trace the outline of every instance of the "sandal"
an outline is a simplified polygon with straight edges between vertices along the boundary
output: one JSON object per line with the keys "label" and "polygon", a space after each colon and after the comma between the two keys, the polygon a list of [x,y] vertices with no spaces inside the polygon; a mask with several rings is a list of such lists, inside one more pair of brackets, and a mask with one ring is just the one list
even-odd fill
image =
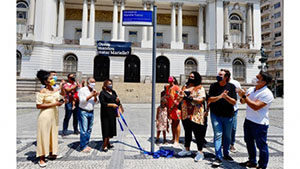
{"label": "sandal", "polygon": [[47,163],[46,162],[42,164],[41,165],[40,161],[38,161],[39,166],[42,168],[47,166]]}

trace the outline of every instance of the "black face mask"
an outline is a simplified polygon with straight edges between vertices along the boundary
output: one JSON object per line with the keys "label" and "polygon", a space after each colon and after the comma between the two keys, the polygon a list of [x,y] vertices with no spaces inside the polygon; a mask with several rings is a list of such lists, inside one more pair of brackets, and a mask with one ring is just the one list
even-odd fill
{"label": "black face mask", "polygon": [[219,76],[216,76],[217,81],[219,82],[223,80],[223,77]]}
{"label": "black face mask", "polygon": [[75,82],[75,77],[72,77],[69,79]]}
{"label": "black face mask", "polygon": [[195,79],[193,79],[189,78],[187,82],[187,84],[190,84],[191,83],[195,84]]}

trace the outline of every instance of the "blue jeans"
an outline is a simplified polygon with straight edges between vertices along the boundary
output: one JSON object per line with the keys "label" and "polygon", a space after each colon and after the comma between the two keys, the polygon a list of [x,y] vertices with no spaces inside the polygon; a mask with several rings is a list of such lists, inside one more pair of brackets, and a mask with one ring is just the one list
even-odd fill
{"label": "blue jeans", "polygon": [[221,149],[222,145],[222,136],[223,138],[223,150],[224,156],[228,156],[229,154],[229,149],[231,140],[232,122],[233,117],[224,117],[216,116],[212,111],[211,114],[211,119],[214,135],[214,144],[215,148],[216,158],[221,160],[222,158],[222,153]]}
{"label": "blue jeans", "polygon": [[234,116],[232,117],[233,119],[232,126],[231,141],[231,142],[232,147],[235,143],[235,139],[237,126],[237,117],[238,111],[237,109],[234,113]]}
{"label": "blue jeans", "polygon": [[69,121],[71,117],[72,113],[73,115],[73,126],[74,132],[77,132],[78,130],[78,113],[79,109],[78,104],[77,104],[75,109],[73,111],[72,108],[72,103],[65,103],[65,116],[63,122],[63,133],[66,134],[68,127]]}
{"label": "blue jeans", "polygon": [[259,150],[259,162],[258,160],[259,167],[264,169],[267,167],[269,156],[267,141],[267,131],[269,126],[267,125],[263,125],[255,123],[246,119],[244,123],[244,140],[245,140],[248,153],[249,157],[249,161],[254,162],[252,163],[257,163],[256,158],[256,149],[255,142]]}
{"label": "blue jeans", "polygon": [[80,129],[80,148],[81,150],[87,147],[87,146],[89,142],[90,136],[92,131],[94,116],[93,110],[92,112],[88,112],[83,110],[79,108],[79,116],[78,120]]}

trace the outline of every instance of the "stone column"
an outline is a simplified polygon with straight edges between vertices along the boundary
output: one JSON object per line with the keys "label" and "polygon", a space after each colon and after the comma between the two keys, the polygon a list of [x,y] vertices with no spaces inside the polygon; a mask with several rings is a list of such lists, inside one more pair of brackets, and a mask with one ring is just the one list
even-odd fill
{"label": "stone column", "polygon": [[59,39],[63,39],[64,31],[64,27],[65,11],[65,0],[60,0],[59,7],[59,12],[58,27],[58,37]]}
{"label": "stone column", "polygon": [[94,42],[94,38],[95,26],[95,0],[91,0],[90,9],[90,14],[89,29],[89,38],[91,42]]}
{"label": "stone column", "polygon": [[199,6],[198,17],[198,40],[199,46],[204,43],[204,36],[203,38],[204,32],[204,24],[203,15],[204,17],[203,12],[204,7],[201,3]]}
{"label": "stone column", "polygon": [[125,34],[124,36],[125,30],[124,31],[125,27],[123,26],[122,25],[122,16],[123,10],[125,10],[124,0],[121,1],[120,16],[120,21],[119,25],[120,23],[119,27],[120,31],[119,29],[119,40],[124,41],[125,41]]}
{"label": "stone column", "polygon": [[182,43],[182,7],[183,3],[178,3],[178,22],[177,29],[178,27],[178,32],[177,36],[178,34],[177,41],[180,43]]}
{"label": "stone column", "polygon": [[247,16],[247,42],[251,47],[252,45],[252,41],[253,43],[252,38],[252,12],[251,5],[252,4],[248,3]]}
{"label": "stone column", "polygon": [[171,43],[175,43],[176,41],[176,5],[175,3],[171,3]]}
{"label": "stone column", "polygon": [[231,46],[230,41],[230,34],[229,29],[230,31],[229,15],[228,14],[229,10],[228,8],[229,2],[225,2],[223,3],[224,7],[224,48],[227,48]]}
{"label": "stone column", "polygon": [[[148,41],[147,40],[147,28],[145,25],[142,30],[142,42]],[[143,2],[143,9],[146,10],[147,10],[147,3],[145,2]]]}
{"label": "stone column", "polygon": [[87,39],[87,28],[88,24],[87,26],[88,18],[88,7],[87,0],[83,0],[83,8],[82,23],[82,32],[81,39]]}
{"label": "stone column", "polygon": [[246,39],[247,35],[246,34],[246,22],[244,18],[243,23],[243,27],[242,38],[242,42],[244,46],[246,43]]}
{"label": "stone column", "polygon": [[118,38],[118,4],[117,0],[114,0],[113,2],[114,6],[113,11],[113,19],[112,34],[112,41],[116,41]]}
{"label": "stone column", "polygon": [[27,24],[27,29],[28,37],[32,37],[34,32],[34,25],[35,9],[35,0],[31,0],[30,2],[29,11],[29,18]]}
{"label": "stone column", "polygon": [[[153,27],[151,26],[152,27],[148,27],[148,40],[150,41],[149,44],[151,42],[152,44],[153,36]],[[153,11],[153,8],[154,2],[150,2],[150,10]]]}

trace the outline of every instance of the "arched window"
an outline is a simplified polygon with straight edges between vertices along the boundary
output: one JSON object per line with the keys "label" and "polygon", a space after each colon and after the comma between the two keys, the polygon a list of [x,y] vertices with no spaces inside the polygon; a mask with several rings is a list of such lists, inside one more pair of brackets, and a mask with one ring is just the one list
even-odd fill
{"label": "arched window", "polygon": [[242,31],[242,20],[240,16],[236,14],[231,14],[229,18],[230,20],[230,30],[241,31]]}
{"label": "arched window", "polygon": [[235,59],[233,62],[233,77],[234,79],[238,79],[242,80],[245,79],[245,65],[243,61],[239,59]]}
{"label": "arched window", "polygon": [[63,68],[64,72],[77,72],[77,64],[78,60],[76,56],[74,54],[70,54],[66,56],[65,56],[63,64]]}
{"label": "arched window", "polygon": [[21,71],[21,66],[22,54],[18,51],[17,50],[16,59],[16,69],[17,75],[19,75]]}
{"label": "arched window", "polygon": [[23,1],[18,1],[17,4],[17,18],[20,19],[27,19],[28,6],[27,2]]}
{"label": "arched window", "polygon": [[190,58],[188,58],[187,60],[186,58],[185,65],[185,75],[188,76],[189,76],[190,73],[194,71],[197,71],[197,63],[194,59]]}

